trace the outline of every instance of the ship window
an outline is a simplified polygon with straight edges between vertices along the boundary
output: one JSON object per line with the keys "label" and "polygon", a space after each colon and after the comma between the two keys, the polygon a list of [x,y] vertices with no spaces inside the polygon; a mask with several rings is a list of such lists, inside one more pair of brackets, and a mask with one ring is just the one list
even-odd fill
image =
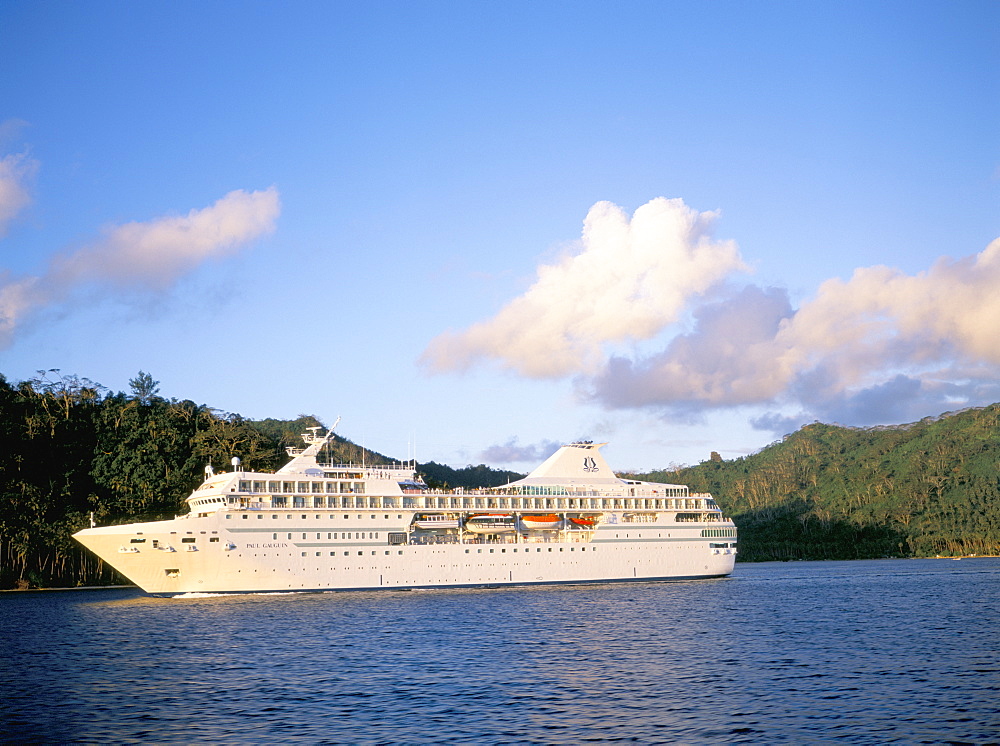
{"label": "ship window", "polygon": [[342,554],[344,554],[344,556],[349,556],[350,553],[346,551]]}
{"label": "ship window", "polygon": [[272,536],[272,540],[276,540],[277,538],[277,533],[273,533]]}
{"label": "ship window", "polygon": [[227,513],[226,518],[227,520],[232,518],[232,516],[228,514]]}
{"label": "ship window", "polygon": [[363,556],[363,552],[361,551],[359,551],[357,552],[358,556]]}
{"label": "ship window", "polygon": [[165,575],[170,578],[175,578],[179,576],[179,569],[165,569]]}
{"label": "ship window", "polygon": [[315,556],[321,556],[321,552],[315,552]]}
{"label": "ship window", "polygon": [[304,532],[302,535],[302,538],[303,540],[307,538],[307,536]]}
{"label": "ship window", "polygon": [[195,537],[183,537],[182,539],[182,543],[195,543],[196,539]]}
{"label": "ship window", "polygon": [[307,556],[307,553],[305,552],[301,552],[301,556],[303,557]]}
{"label": "ship window", "polygon": [[264,516],[261,514],[259,514],[256,516],[258,520],[263,519]]}
{"label": "ship window", "polygon": [[335,556],[336,554],[336,553],[331,551],[329,554],[331,556]]}
{"label": "ship window", "polygon": [[145,543],[146,539],[144,538],[134,538],[130,540],[130,543],[135,544],[141,543]]}
{"label": "ship window", "polygon": [[245,514],[243,514],[242,517],[242,519],[247,520],[249,516]]}
{"label": "ship window", "polygon": [[219,537],[215,536],[217,537],[210,537],[209,541],[212,542],[217,542],[219,541]]}
{"label": "ship window", "polygon": [[287,539],[291,540],[290,539],[292,538],[292,534],[290,533],[287,534]]}

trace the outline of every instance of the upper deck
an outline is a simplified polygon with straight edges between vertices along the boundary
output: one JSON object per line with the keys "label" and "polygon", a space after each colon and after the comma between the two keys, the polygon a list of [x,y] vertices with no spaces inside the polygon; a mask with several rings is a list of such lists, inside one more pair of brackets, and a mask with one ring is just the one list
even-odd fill
{"label": "upper deck", "polygon": [[524,479],[498,487],[472,490],[430,490],[417,474],[415,461],[385,465],[319,464],[317,455],[330,436],[321,437],[311,433],[303,436],[309,447],[288,450],[292,461],[276,473],[241,472],[234,458],[235,472],[211,474],[188,500],[192,514],[205,515],[218,509],[243,510],[321,509],[326,510],[387,509],[461,511],[519,511],[526,512],[591,511],[674,512],[678,521],[723,522],[722,511],[710,494],[690,494],[687,486],[617,478],[598,451],[603,444],[577,443],[564,446]]}

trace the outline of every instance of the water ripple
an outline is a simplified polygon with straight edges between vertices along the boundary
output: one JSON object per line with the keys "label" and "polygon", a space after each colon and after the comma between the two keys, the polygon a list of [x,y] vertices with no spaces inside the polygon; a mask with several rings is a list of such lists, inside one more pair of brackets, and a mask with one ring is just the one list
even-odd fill
{"label": "water ripple", "polygon": [[170,600],[146,598],[131,590],[5,595],[0,600],[4,620],[0,661],[0,741],[56,743],[448,743],[576,744],[581,743],[970,743],[1000,743],[998,636],[1000,625],[1000,560],[984,559],[959,563],[935,561],[797,563],[739,566],[734,577],[714,581],[467,591],[196,596]]}

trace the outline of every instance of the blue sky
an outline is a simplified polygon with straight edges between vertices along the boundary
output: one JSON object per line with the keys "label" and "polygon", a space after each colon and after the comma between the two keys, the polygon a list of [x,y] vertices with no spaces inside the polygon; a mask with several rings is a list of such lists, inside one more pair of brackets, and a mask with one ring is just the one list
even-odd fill
{"label": "blue sky", "polygon": [[316,414],[351,439],[392,456],[529,470],[556,443],[582,438],[611,442],[605,452],[614,468],[648,469],[752,452],[813,419],[860,426],[904,422],[1000,398],[1000,9],[996,2],[683,2],[65,3],[10,0],[0,5],[0,372],[14,382],[54,367],[122,391],[140,368],[161,382],[161,394],[256,418]]}

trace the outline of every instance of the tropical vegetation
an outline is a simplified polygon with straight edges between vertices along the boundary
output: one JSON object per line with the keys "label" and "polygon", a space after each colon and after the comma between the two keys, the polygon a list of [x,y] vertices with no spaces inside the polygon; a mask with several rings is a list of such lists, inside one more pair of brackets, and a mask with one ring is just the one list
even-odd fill
{"label": "tropical vegetation", "polygon": [[695,491],[711,492],[735,520],[740,530],[739,548],[741,560],[840,559],[883,557],[919,557],[1000,554],[1000,403],[929,418],[908,425],[859,428],[813,423],[752,455],[727,461],[715,454],[697,466],[652,472],[644,478],[687,484]]}

